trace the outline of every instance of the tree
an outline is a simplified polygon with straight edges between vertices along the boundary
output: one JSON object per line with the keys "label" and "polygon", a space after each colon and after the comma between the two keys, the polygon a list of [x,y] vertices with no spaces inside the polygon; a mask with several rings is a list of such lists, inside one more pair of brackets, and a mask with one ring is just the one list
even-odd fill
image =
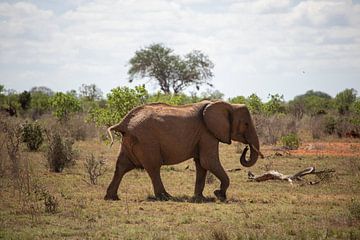
{"label": "tree", "polygon": [[35,120],[38,116],[40,116],[49,111],[50,109],[50,96],[41,91],[31,92],[31,106],[32,116]]}
{"label": "tree", "polygon": [[270,100],[266,103],[264,104],[264,108],[265,110],[268,114],[283,113],[285,112],[285,103],[283,95],[275,94],[273,95],[269,94]]}
{"label": "tree", "polygon": [[353,112],[358,115],[360,116],[360,98],[358,99],[354,102],[352,104],[350,108],[351,112]]}
{"label": "tree", "polygon": [[191,85],[195,85],[198,90],[201,85],[205,84],[212,87],[212,85],[207,81],[213,77],[212,68],[213,70],[214,65],[205,54],[200,51],[195,50],[187,54],[182,58],[178,55],[174,54],[173,50],[160,44],[153,44],[145,48],[135,52],[135,56],[129,60],[130,68],[128,71],[130,83],[137,78],[147,78],[150,80],[156,80],[164,93],[171,93],[171,89],[175,94],[180,92]]}
{"label": "tree", "polygon": [[99,126],[104,126],[108,127],[120,122],[123,117],[133,108],[142,104],[146,103],[148,97],[148,93],[144,86],[138,86],[133,89],[126,87],[118,87],[111,90],[111,92],[107,95],[108,101],[105,108],[95,107],[91,108],[89,112],[89,119],[95,122]]}
{"label": "tree", "polygon": [[246,104],[247,102],[245,97],[243,96],[237,96],[233,98],[229,98],[228,101],[233,104]]}
{"label": "tree", "polygon": [[61,92],[57,92],[50,100],[50,102],[54,116],[58,118],[59,121],[67,121],[69,118],[71,113],[77,112],[81,110],[80,103],[78,99],[74,96],[71,94],[67,93],[67,94]]}
{"label": "tree", "polygon": [[304,113],[310,116],[314,116],[327,113],[329,110],[333,108],[333,100],[331,96],[326,93],[319,91],[308,90],[305,94],[297,96],[291,101],[289,103],[289,110],[293,115],[299,119],[303,118]]}
{"label": "tree", "polygon": [[201,95],[201,96],[203,99],[214,100],[222,100],[224,96],[224,94],[218,90],[215,90],[207,89],[206,92],[202,92]]}
{"label": "tree", "polygon": [[251,113],[258,114],[262,112],[263,110],[263,104],[260,98],[254,93],[247,98],[247,105]]}
{"label": "tree", "polygon": [[80,96],[85,99],[89,101],[99,100],[101,99],[103,94],[100,88],[98,88],[95,84],[91,84],[87,85],[86,84],[82,84],[80,88],[79,87]]}
{"label": "tree", "polygon": [[4,85],[1,85],[0,83],[0,106],[1,108],[5,101],[5,96],[4,92],[5,94],[5,89]]}
{"label": "tree", "polygon": [[344,115],[348,113],[350,109],[350,107],[356,100],[357,91],[355,89],[351,88],[352,89],[346,89],[343,91],[337,94],[335,98],[336,108],[337,106],[338,112],[342,115]]}
{"label": "tree", "polygon": [[33,87],[30,91],[31,94],[38,92],[40,92],[49,96],[53,96],[54,94],[54,93],[50,88],[43,86],[39,86],[37,87]]}
{"label": "tree", "polygon": [[148,97],[146,102],[149,103],[159,102],[168,104],[173,105],[180,105],[192,103],[194,99],[192,96],[188,96],[182,93],[178,94],[165,94],[158,91],[157,93],[153,94]]}
{"label": "tree", "polygon": [[30,92],[26,91],[24,91],[20,94],[19,95],[19,102],[22,109],[25,110],[29,109],[31,101],[31,96]]}
{"label": "tree", "polygon": [[18,111],[20,107],[19,100],[19,94],[17,94],[15,90],[11,89],[7,89],[6,91],[6,95],[4,95],[3,102],[1,108],[5,110],[11,116],[16,116]]}

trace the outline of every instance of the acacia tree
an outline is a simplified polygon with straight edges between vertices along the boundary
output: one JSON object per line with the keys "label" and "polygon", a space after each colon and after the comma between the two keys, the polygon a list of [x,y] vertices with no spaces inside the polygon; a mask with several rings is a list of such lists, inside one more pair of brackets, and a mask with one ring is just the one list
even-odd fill
{"label": "acacia tree", "polygon": [[199,51],[195,50],[182,57],[173,53],[173,50],[160,44],[153,44],[145,48],[135,52],[135,56],[129,60],[130,68],[128,71],[129,77],[129,81],[131,82],[137,78],[146,78],[157,81],[162,91],[167,94],[171,93],[171,89],[176,94],[193,84],[198,90],[201,85],[205,84],[212,87],[212,84],[208,82],[213,76],[212,70],[215,65],[209,60],[208,56]]}

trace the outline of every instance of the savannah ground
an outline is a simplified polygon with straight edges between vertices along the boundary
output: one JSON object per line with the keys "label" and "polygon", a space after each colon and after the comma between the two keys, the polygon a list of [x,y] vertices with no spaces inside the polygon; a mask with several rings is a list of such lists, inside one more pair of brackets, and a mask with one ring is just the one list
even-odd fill
{"label": "savannah ground", "polygon": [[[14,185],[10,177],[6,175],[0,178],[0,239],[182,239],[360,239],[360,142],[355,140],[303,143],[299,150],[287,153],[270,146],[263,146],[264,159],[259,159],[258,163],[252,168],[228,173],[231,181],[228,191],[228,202],[224,203],[213,200],[205,203],[191,203],[195,179],[194,162],[190,160],[178,165],[162,167],[162,177],[167,191],[176,198],[170,201],[154,201],[152,186],[146,172],[142,170],[133,170],[124,177],[119,190],[120,201],[103,201],[105,191],[112,177],[118,150],[118,142],[111,149],[98,139],[75,142],[79,157],[75,166],[66,169],[61,173],[50,173],[45,166],[45,158],[43,152],[22,152],[22,158],[29,160],[31,175],[23,177],[31,186],[35,183],[45,187],[57,199],[58,207],[55,213],[45,213],[43,201],[27,200]],[[305,183],[316,180],[316,176],[307,176],[305,181],[291,185],[287,182],[274,181],[260,182],[248,182],[247,171],[251,170],[254,174],[260,174],[271,169],[286,174],[292,174],[311,166],[315,166],[317,170],[336,169],[334,174],[314,186]],[[106,160],[109,169],[104,176],[99,177],[99,185],[88,184],[88,177],[85,171],[84,162],[90,152]],[[220,144],[220,157],[225,169],[239,168],[239,154],[236,145],[226,145]],[[213,191],[218,188],[219,182],[216,178],[208,178],[204,193],[206,197],[213,197]]]}

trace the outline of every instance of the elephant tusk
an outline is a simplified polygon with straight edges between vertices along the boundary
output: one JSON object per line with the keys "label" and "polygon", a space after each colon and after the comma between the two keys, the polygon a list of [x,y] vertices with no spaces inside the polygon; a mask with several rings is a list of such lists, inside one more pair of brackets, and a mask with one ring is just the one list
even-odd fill
{"label": "elephant tusk", "polygon": [[259,154],[262,159],[264,158],[264,155],[252,144],[249,145]]}

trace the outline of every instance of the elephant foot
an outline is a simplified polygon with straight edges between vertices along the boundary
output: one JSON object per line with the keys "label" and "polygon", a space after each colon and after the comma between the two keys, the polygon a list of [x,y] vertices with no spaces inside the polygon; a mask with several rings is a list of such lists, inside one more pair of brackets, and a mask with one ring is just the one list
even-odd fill
{"label": "elephant foot", "polygon": [[172,199],[172,196],[166,192],[165,193],[161,193],[155,194],[156,199],[162,201],[167,201]]}
{"label": "elephant foot", "polygon": [[105,198],[104,196],[104,200],[115,201],[121,200],[120,199],[117,194],[113,195],[109,194],[106,194]]}
{"label": "elephant foot", "polygon": [[216,190],[215,189],[214,194],[221,202],[225,202],[226,200],[226,193],[220,190]]}
{"label": "elephant foot", "polygon": [[194,195],[191,200],[191,202],[198,203],[203,203],[208,201],[207,197],[206,199],[202,194],[200,195]]}

